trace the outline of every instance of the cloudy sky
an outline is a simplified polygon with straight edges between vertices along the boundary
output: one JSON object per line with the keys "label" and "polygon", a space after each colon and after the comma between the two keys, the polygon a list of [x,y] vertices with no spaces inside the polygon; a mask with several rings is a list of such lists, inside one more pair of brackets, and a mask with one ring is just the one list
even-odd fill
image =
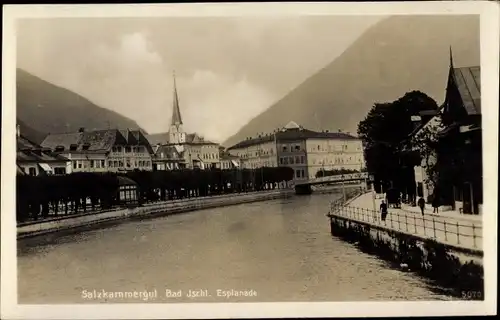
{"label": "cloudy sky", "polygon": [[81,94],[98,105],[118,112],[134,120],[149,133],[168,131],[172,106],[172,74],[175,70],[182,114],[185,128],[188,132],[198,132],[207,138],[220,142],[230,136],[251,119],[340,54],[366,29],[383,18],[381,17],[302,16],[286,18],[185,18],[127,18],[85,19],[81,18],[20,20],[17,31],[17,66],[48,81]]}

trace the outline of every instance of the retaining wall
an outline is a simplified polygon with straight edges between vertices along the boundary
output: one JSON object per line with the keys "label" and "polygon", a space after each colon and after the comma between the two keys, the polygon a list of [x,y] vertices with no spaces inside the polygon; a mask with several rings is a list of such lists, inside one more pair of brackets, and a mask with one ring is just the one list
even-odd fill
{"label": "retaining wall", "polygon": [[450,295],[472,300],[484,300],[484,272],[482,262],[482,252],[476,251],[464,251],[464,249],[440,243],[434,240],[408,234],[358,221],[354,221],[344,217],[329,215],[332,235],[353,243],[365,252],[377,255],[387,261],[391,262],[394,266],[407,271],[415,272],[432,280],[438,285],[446,289]]}

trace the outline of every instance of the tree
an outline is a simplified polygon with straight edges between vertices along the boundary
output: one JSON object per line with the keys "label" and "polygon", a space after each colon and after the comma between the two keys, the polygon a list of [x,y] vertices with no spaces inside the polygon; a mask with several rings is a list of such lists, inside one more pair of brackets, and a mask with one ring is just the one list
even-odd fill
{"label": "tree", "polygon": [[402,190],[408,188],[410,193],[415,186],[414,177],[412,182],[413,167],[416,163],[414,157],[409,157],[406,153],[405,148],[409,142],[408,139],[415,127],[411,117],[415,115],[419,115],[420,111],[438,109],[437,103],[431,98],[425,94],[419,91],[412,91],[407,93],[402,97],[390,103],[375,103],[367,115],[365,119],[358,124],[358,134],[363,141],[365,158],[368,172],[374,174],[376,181],[381,181],[385,188],[390,187],[394,187]]}

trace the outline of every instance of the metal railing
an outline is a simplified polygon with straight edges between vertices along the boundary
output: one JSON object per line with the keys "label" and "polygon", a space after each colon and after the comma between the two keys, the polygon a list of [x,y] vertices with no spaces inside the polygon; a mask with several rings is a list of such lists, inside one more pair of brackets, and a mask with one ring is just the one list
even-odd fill
{"label": "metal railing", "polygon": [[428,218],[415,213],[411,214],[395,212],[388,212],[385,220],[382,220],[380,212],[369,209],[350,206],[344,206],[338,202],[332,202],[329,216],[337,216],[347,218],[351,220],[363,222],[378,226],[381,226],[405,233],[433,239],[439,242],[456,245],[467,248],[482,249],[482,224],[472,222],[454,221],[445,217],[441,218],[436,217]]}
{"label": "metal railing", "polygon": [[368,178],[368,173],[366,172],[363,172],[359,173],[344,174],[328,176],[313,178],[304,181],[300,181],[295,184],[308,184],[312,183],[329,182],[339,182],[346,181],[344,182],[355,180],[363,181]]}
{"label": "metal railing", "polygon": [[[168,209],[176,209],[182,207],[186,207],[187,209],[198,208],[207,201],[222,201],[236,196],[243,197],[250,197],[261,194],[277,194],[288,191],[290,189],[276,189],[272,190],[264,190],[235,193],[220,194],[204,196],[196,196],[165,200],[148,201],[142,204],[141,207],[146,208],[158,206],[163,206]],[[86,210],[79,204],[77,212],[68,204],[68,212],[66,215],[64,204],[58,204],[58,214],[56,215],[53,206],[49,206],[48,216],[44,216],[40,213],[35,221],[32,217],[30,217],[23,221],[18,221],[16,225],[20,226],[56,220],[79,217],[81,216],[94,215],[107,212],[116,211],[124,208],[126,206],[120,205],[116,205],[111,208],[106,209],[102,209],[98,203],[92,211],[91,203],[87,201]]]}

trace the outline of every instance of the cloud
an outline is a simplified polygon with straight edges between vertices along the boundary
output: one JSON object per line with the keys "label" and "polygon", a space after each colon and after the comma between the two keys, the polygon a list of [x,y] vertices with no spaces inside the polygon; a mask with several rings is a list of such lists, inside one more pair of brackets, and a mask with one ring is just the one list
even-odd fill
{"label": "cloud", "polygon": [[[84,85],[84,93],[100,105],[109,106],[126,116],[135,120],[150,132],[163,132],[168,130],[172,111],[173,91],[173,81],[172,72],[174,68],[168,61],[163,61],[160,54],[151,49],[146,36],[140,33],[122,35],[117,45],[102,44],[89,52],[84,79],[79,79]],[[275,97],[264,89],[250,82],[245,78],[236,80],[230,75],[218,74],[214,71],[201,69],[190,73],[178,73],[176,78],[185,128],[188,132],[196,132],[214,141],[221,142],[236,131],[248,121],[270,105]],[[106,75],[100,72],[101,67],[106,65]]]}
{"label": "cloud", "polygon": [[186,129],[200,133],[208,139],[223,141],[254,117],[333,59],[369,25],[376,21],[365,17],[326,17],[271,18],[267,17],[227,18],[146,18],[86,19],[33,19],[19,24],[18,50],[18,66],[50,82],[77,92],[99,105],[129,117],[151,133],[168,130],[172,106],[172,70],[176,70],[181,106]]}

